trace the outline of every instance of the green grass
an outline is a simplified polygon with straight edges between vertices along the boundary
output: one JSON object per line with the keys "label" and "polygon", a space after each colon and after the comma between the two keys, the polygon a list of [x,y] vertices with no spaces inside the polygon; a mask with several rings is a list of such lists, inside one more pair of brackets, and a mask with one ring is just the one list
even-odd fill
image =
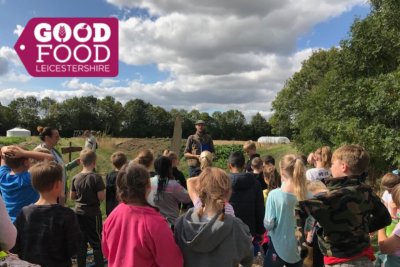
{"label": "green grass", "polygon": [[19,144],[25,142],[27,138],[25,137],[0,137],[0,146],[6,146],[14,144]]}

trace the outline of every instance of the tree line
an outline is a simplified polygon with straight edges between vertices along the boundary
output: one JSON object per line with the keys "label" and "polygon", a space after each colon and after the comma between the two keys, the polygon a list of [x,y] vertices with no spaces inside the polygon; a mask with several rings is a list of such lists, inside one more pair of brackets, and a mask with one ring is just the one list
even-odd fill
{"label": "tree line", "polygon": [[365,146],[371,154],[372,164],[376,170],[383,172],[398,168],[400,164],[400,22],[400,1],[392,0],[371,0],[371,13],[365,19],[356,19],[352,25],[347,39],[341,41],[339,48],[315,51],[311,57],[303,63],[301,70],[293,75],[286,83],[283,89],[277,96],[273,103],[274,114],[269,121],[275,134],[287,136],[293,140],[300,151],[309,152],[320,146],[325,145],[336,147],[344,143],[356,143]]}
{"label": "tree line", "polygon": [[8,106],[0,105],[0,135],[5,135],[7,130],[17,126],[28,129],[34,134],[38,125],[56,127],[60,130],[63,137],[71,137],[75,130],[89,129],[103,132],[108,135],[116,137],[172,137],[174,123],[177,116],[182,117],[182,124],[183,138],[186,138],[195,131],[194,125],[195,121],[200,119],[207,122],[207,131],[216,139],[238,140],[257,139],[258,137],[271,134],[271,128],[267,120],[258,113],[251,118],[250,122],[247,122],[245,116],[239,110],[229,110],[225,112],[217,111],[211,114],[195,110],[187,111],[183,109],[173,109],[168,111],[159,106],[155,106],[140,99],[129,100],[124,105],[110,96],[100,99],[93,96],[75,97],[58,102],[48,97],[39,100],[32,96],[17,98],[10,102]]}

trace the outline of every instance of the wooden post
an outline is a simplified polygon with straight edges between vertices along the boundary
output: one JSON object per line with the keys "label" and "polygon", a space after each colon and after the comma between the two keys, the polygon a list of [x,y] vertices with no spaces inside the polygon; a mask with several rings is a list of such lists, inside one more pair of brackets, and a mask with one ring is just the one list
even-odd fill
{"label": "wooden post", "polygon": [[69,155],[69,162],[73,161],[72,160],[72,152],[78,152],[82,150],[82,147],[72,147],[72,142],[69,142],[69,147],[62,147],[61,150],[62,154],[64,154],[68,153]]}

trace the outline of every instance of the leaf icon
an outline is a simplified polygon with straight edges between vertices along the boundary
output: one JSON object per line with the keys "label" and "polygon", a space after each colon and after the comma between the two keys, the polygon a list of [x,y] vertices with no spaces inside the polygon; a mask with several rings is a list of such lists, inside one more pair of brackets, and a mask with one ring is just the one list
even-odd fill
{"label": "leaf icon", "polygon": [[59,32],[58,33],[59,37],[61,40],[62,43],[63,41],[63,37],[64,39],[66,35],[65,28],[64,26],[60,26]]}

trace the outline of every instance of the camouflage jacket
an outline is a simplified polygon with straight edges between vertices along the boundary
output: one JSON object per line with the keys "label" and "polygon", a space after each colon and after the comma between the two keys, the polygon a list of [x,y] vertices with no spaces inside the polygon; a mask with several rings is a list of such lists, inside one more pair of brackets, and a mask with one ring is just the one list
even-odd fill
{"label": "camouflage jacket", "polygon": [[[204,133],[204,134],[200,135],[196,133],[197,134],[191,135],[188,137],[184,153],[190,153],[196,155],[200,155],[202,151],[209,151],[214,154],[214,146],[213,141],[210,135]],[[200,165],[199,161],[196,159],[188,159],[188,162],[189,166],[193,166],[195,167]]]}
{"label": "camouflage jacket", "polygon": [[301,219],[298,222],[299,226],[304,225],[305,218],[309,215],[313,216],[319,223],[321,227],[317,232],[319,245],[322,253],[326,256],[331,256],[339,258],[351,257],[360,253],[370,245],[369,233],[376,231],[390,224],[391,218],[386,208],[370,186],[362,182],[363,178],[354,176],[331,179],[327,180],[328,193],[318,195],[311,199],[299,202],[299,214]]}

